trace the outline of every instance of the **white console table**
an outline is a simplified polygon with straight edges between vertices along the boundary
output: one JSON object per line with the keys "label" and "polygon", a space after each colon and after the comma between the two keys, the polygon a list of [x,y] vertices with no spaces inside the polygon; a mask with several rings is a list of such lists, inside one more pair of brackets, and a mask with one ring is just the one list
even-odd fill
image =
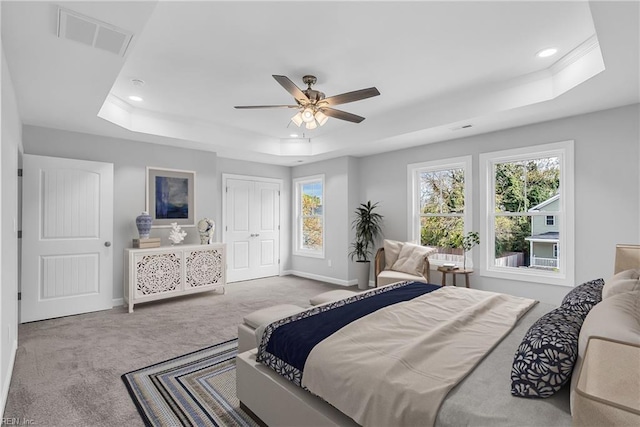
{"label": "white console table", "polygon": [[180,245],[147,249],[139,249],[127,248],[124,255],[124,302],[131,314],[134,304],[212,290],[220,289],[224,292],[226,281],[226,246],[223,242],[206,245]]}

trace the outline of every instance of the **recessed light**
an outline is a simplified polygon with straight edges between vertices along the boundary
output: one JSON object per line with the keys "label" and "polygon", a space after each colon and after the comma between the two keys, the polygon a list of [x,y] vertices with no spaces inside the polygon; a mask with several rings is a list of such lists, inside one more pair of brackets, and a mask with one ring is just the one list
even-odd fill
{"label": "recessed light", "polygon": [[290,134],[289,136],[293,138],[297,138],[298,136],[298,134],[294,133]]}
{"label": "recessed light", "polygon": [[537,53],[536,55],[541,58],[543,58],[551,56],[557,53],[558,49],[554,48],[545,48]]}
{"label": "recessed light", "polygon": [[138,96],[132,95],[128,97],[130,100],[138,102],[142,102],[143,100],[144,99]]}

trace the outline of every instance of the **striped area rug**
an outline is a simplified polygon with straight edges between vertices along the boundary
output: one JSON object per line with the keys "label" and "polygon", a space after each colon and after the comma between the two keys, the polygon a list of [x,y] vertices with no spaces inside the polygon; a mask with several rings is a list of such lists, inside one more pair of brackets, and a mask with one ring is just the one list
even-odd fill
{"label": "striped area rug", "polygon": [[123,380],[138,410],[147,426],[258,426],[239,406],[239,402],[236,396],[236,368],[235,357],[237,353],[237,338],[229,341],[209,347],[122,375]]}

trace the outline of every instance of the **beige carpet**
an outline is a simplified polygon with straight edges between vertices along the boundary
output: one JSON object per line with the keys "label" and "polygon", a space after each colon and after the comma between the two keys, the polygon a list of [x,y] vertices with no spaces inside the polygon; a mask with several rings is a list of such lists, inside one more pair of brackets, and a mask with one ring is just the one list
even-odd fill
{"label": "beige carpet", "polygon": [[175,357],[237,336],[237,326],[245,315],[255,310],[280,303],[288,303],[307,307],[309,297],[325,291],[341,288],[335,285],[289,276],[228,284],[226,294],[212,292],[135,306],[135,313],[129,314],[122,308],[19,325],[19,343],[4,416],[37,425],[54,426],[143,426],[142,421],[120,377],[124,373]]}

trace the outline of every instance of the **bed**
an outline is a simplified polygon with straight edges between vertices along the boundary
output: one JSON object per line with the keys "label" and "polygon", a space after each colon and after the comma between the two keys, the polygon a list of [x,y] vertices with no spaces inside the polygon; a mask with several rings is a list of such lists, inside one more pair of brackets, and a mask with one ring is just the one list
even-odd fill
{"label": "bed", "polygon": [[[344,409],[342,401],[351,399],[340,395],[340,389],[351,389],[353,384],[348,381],[366,382],[367,378],[349,379],[336,390],[330,388],[324,400],[304,389],[306,388],[317,394],[315,389],[301,384],[304,388],[294,384],[296,375],[290,373],[289,379],[279,375],[272,369],[257,361],[258,356],[264,359],[265,348],[251,351],[240,354],[237,359],[237,394],[244,408],[252,412],[268,425],[334,425],[338,426],[361,425],[426,425],[447,426],[472,425],[490,425],[494,426],[531,425],[568,426],[572,423],[568,385],[547,399],[525,399],[511,396],[511,373],[515,350],[532,324],[555,307],[547,304],[531,304],[524,301],[511,301],[518,305],[515,326],[507,326],[505,333],[499,333],[495,344],[488,343],[488,351],[472,363],[468,373],[463,373],[445,393],[446,399],[436,403],[436,412],[425,416],[424,422],[416,422],[417,418],[403,418],[407,410],[404,399],[392,401],[381,407],[369,407],[366,411],[378,411],[374,417],[362,417],[357,407],[354,413]],[[320,368],[308,375],[322,377],[328,372],[339,371],[349,371],[342,362],[346,355],[332,358],[330,348],[318,353],[321,359],[334,359],[330,369]],[[420,406],[419,396],[410,406]],[[362,360],[362,356],[357,354],[348,359]],[[328,382],[333,383],[337,379],[328,375]],[[367,393],[366,386],[357,393]],[[341,410],[329,404],[325,400],[329,400]],[[306,365],[303,378],[308,374]],[[466,292],[462,289],[454,292]]]}

